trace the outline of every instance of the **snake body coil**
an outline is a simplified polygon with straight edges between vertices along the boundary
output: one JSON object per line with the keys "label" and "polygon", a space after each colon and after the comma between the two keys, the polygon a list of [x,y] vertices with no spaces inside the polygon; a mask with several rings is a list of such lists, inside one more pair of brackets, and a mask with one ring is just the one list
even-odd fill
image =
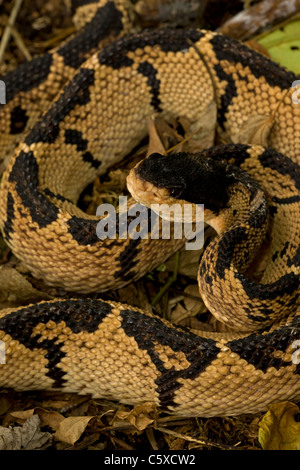
{"label": "snake body coil", "polygon": [[[82,190],[98,176],[125,157],[147,134],[147,119],[155,113],[168,120],[182,116],[194,131],[212,103],[216,101],[218,113],[216,128],[218,139],[234,144],[209,149],[197,155],[151,156],[131,172],[128,180],[131,193],[147,205],[154,197],[172,202],[172,198],[190,204],[204,203],[208,220],[219,234],[208,247],[200,264],[199,277],[201,294],[210,311],[233,329],[231,333],[194,332],[179,328],[160,318],[127,305],[99,300],[55,300],[0,312],[0,340],[5,342],[6,364],[0,365],[0,386],[21,390],[36,389],[61,390],[114,399],[131,404],[152,401],[169,412],[193,416],[235,415],[263,410],[272,402],[300,398],[299,366],[296,346],[300,338],[299,296],[300,152],[300,108],[292,102],[294,75],[240,43],[212,32],[200,30],[175,30],[147,31],[130,35],[102,48],[112,36],[128,32],[131,12],[126,1],[79,2],[74,0],[83,31],[61,47],[3,77],[8,85],[8,104],[2,107],[2,128],[4,155],[14,144],[19,143],[3,175],[0,192],[0,222],[6,242],[35,276],[44,278],[48,284],[83,293],[98,292],[118,287],[135,280],[167,258],[183,242],[178,240],[120,239],[100,241],[96,233],[98,218],[86,215],[75,205]],[[270,223],[270,257],[263,277],[258,284],[246,277],[246,271]],[[267,139],[268,148],[247,144]],[[96,21],[103,21],[106,29],[98,30]],[[64,89],[50,105],[61,86],[67,82]],[[269,131],[259,135],[267,122]],[[40,118],[44,105],[50,109]]]}

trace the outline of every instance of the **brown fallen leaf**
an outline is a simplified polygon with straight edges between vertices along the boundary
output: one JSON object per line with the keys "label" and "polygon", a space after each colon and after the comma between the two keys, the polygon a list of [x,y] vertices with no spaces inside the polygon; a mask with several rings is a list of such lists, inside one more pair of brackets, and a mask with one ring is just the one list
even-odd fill
{"label": "brown fallen leaf", "polygon": [[39,417],[42,423],[42,425],[46,425],[50,426],[53,430],[57,430],[58,429],[61,422],[65,419],[64,416],[59,413],[55,411],[49,411],[42,408],[37,407],[36,409],[35,407],[35,412]]}
{"label": "brown fallen leaf", "polygon": [[33,415],[24,422],[23,426],[18,426],[11,428],[4,427],[0,427],[0,450],[31,450],[38,449],[44,445],[51,437],[51,434],[47,432],[40,432],[40,420],[37,415]]}
{"label": "brown fallen leaf", "polygon": [[169,135],[171,136],[171,129],[165,122],[165,121],[160,118],[156,118],[153,116],[148,119],[148,126],[149,142],[147,151],[146,156],[147,157],[153,153],[157,153],[164,154],[167,148],[167,144],[162,142],[167,140]]}
{"label": "brown fallen leaf", "polygon": [[300,422],[295,421],[295,416],[299,414],[300,410],[294,403],[287,401],[272,405],[271,404],[268,411],[259,423],[259,429],[258,438],[261,445],[264,450],[300,450]]}
{"label": "brown fallen leaf", "polygon": [[186,132],[183,149],[184,151],[193,153],[209,148],[214,145],[215,141],[216,132],[217,116],[217,106],[216,101],[214,96],[205,110],[201,115],[197,121],[193,122],[189,129]]}
{"label": "brown fallen leaf", "polygon": [[189,284],[184,290],[185,295],[184,300],[185,308],[189,311],[191,316],[195,316],[201,313],[203,313],[207,310],[204,304],[200,295],[199,288],[198,284]]}
{"label": "brown fallen leaf", "polygon": [[[182,275],[186,276],[192,279],[197,280],[197,276],[199,267],[199,259],[204,249],[194,250],[186,250],[182,247],[180,254],[178,273]],[[165,264],[168,271],[172,271],[174,266],[174,256],[173,256],[167,260]]]}
{"label": "brown fallen leaf", "polygon": [[[214,144],[217,118],[217,107],[215,99],[212,99],[208,106],[198,119],[197,121],[191,123],[185,118],[180,118],[169,124],[161,118],[153,116],[148,121],[148,126],[149,142],[146,157],[153,153],[159,153],[163,154],[171,152],[197,152],[210,147]],[[176,130],[176,124],[181,126],[184,131],[184,139]]]}
{"label": "brown fallen leaf", "polygon": [[268,146],[268,140],[270,132],[274,122],[274,116],[252,115],[248,119],[242,126],[237,134],[235,134],[232,138],[233,143],[240,143],[258,145]]}
{"label": "brown fallen leaf", "polygon": [[35,414],[39,416],[42,426],[46,425],[51,427],[53,430],[57,430],[61,421],[65,419],[65,417],[59,413],[55,411],[49,411],[39,407],[31,409],[18,411],[13,411],[8,414],[15,419],[16,423],[22,424],[28,419]]}
{"label": "brown fallen leaf", "polygon": [[19,273],[16,269],[9,267],[4,266],[0,266],[0,283],[1,287],[0,298],[0,309],[20,306],[28,303],[32,303],[37,302],[42,300],[51,299],[49,295],[34,288],[26,278]]}
{"label": "brown fallen leaf", "polygon": [[118,422],[128,422],[133,426],[139,431],[143,431],[148,426],[153,423],[156,418],[156,413],[157,413],[155,404],[151,402],[146,402],[140,405],[136,405],[131,411],[120,410],[117,412],[113,420],[113,424],[116,424]]}
{"label": "brown fallen leaf", "polygon": [[71,417],[65,418],[59,423],[58,428],[54,436],[55,439],[69,444],[74,445],[75,443],[81,436],[85,430],[90,420],[94,418],[94,416],[80,416],[78,417]]}
{"label": "brown fallen leaf", "polygon": [[179,325],[183,322],[188,318],[190,317],[190,312],[183,307],[180,303],[177,303],[176,307],[173,309],[171,314],[170,317],[171,322],[175,324]]}
{"label": "brown fallen leaf", "polygon": [[34,414],[34,408],[32,409],[17,411],[13,411],[9,413],[11,417],[13,417],[15,421],[19,424],[23,425],[26,421],[27,419],[31,418]]}

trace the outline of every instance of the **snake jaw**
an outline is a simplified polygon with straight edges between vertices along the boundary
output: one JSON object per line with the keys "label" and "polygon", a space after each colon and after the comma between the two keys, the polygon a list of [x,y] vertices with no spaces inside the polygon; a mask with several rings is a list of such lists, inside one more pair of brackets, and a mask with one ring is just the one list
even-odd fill
{"label": "snake jaw", "polygon": [[143,179],[137,175],[136,167],[132,169],[127,177],[127,187],[133,198],[138,202],[148,207],[152,204],[162,204],[170,199],[168,190],[164,188],[158,188],[150,182]]}

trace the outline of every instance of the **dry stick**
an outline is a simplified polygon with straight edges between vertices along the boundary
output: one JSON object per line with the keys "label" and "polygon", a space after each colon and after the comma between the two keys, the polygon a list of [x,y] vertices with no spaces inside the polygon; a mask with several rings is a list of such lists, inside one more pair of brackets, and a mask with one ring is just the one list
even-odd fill
{"label": "dry stick", "polygon": [[178,273],[179,261],[179,253],[178,251],[175,255],[174,269],[172,274],[171,276],[166,283],[160,290],[156,296],[154,298],[151,303],[151,307],[152,305],[154,307],[165,293],[173,283],[174,282],[176,281]]}
{"label": "dry stick", "polygon": [[33,58],[32,57],[23,40],[22,37],[15,27],[12,27],[11,29],[11,33],[14,39],[16,44],[26,59],[28,61],[29,61]]}
{"label": "dry stick", "polygon": [[16,0],[11,12],[8,22],[8,23],[4,31],[0,45],[0,62],[1,64],[10,36],[11,36],[12,28],[13,27],[19,11],[22,4],[23,0]]}
{"label": "dry stick", "polygon": [[205,445],[206,446],[211,446],[216,447],[222,449],[228,449],[235,450],[237,449],[233,446],[228,445],[215,442],[212,441],[207,439],[197,439],[181,433],[178,433],[169,429],[162,427],[155,427],[155,429],[161,432],[172,436],[178,438],[191,442],[195,443],[201,446]]}
{"label": "dry stick", "polygon": [[[269,33],[273,29],[275,24],[277,29],[282,22],[282,20],[291,20],[292,15],[298,15],[300,8],[300,0],[264,0],[249,8],[238,13],[227,21],[217,29],[217,31],[243,41],[255,36],[261,31],[267,27]],[[270,30],[270,25],[273,25],[273,26]]]}

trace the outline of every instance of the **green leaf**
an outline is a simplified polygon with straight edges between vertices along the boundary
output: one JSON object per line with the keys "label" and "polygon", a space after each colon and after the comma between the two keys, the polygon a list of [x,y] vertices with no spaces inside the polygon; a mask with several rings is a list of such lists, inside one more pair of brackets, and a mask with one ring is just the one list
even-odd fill
{"label": "green leaf", "polygon": [[273,60],[297,74],[300,73],[300,20],[296,20],[266,35],[257,41],[268,51],[268,52]]}

